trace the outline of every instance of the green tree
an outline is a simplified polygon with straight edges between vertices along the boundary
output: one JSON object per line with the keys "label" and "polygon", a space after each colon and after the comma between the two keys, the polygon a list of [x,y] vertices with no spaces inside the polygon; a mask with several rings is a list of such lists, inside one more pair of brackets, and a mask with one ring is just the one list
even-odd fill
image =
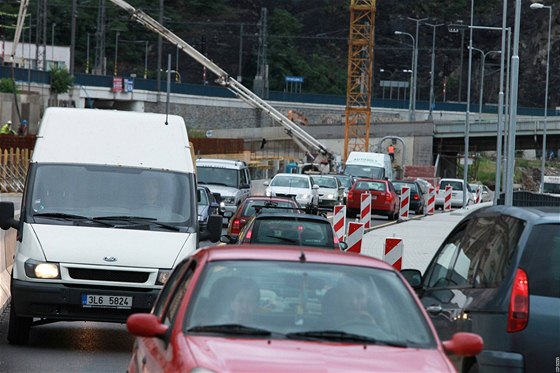
{"label": "green tree", "polygon": [[71,76],[66,68],[53,67],[50,72],[50,77],[51,93],[57,95],[63,93],[67,93],[71,88],[73,84],[74,79],[75,78]]}
{"label": "green tree", "polygon": [[13,93],[15,89],[14,83],[11,79],[5,78],[1,79],[0,80],[0,92],[7,93]]}

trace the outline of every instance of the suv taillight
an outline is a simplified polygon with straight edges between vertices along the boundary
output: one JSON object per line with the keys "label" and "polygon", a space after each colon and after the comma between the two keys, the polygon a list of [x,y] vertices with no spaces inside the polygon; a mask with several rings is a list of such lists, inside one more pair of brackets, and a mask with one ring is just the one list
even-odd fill
{"label": "suv taillight", "polygon": [[529,289],[527,276],[524,270],[518,268],[516,272],[512,288],[510,300],[507,327],[507,332],[517,332],[522,330],[527,326],[529,315]]}

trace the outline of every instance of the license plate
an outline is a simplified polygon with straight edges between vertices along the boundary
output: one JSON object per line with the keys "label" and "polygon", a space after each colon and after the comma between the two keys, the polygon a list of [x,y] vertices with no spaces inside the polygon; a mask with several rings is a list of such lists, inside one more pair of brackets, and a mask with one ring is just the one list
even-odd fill
{"label": "license plate", "polygon": [[82,306],[86,308],[109,308],[126,309],[130,309],[132,306],[133,297],[129,296],[114,296],[104,295],[82,294]]}

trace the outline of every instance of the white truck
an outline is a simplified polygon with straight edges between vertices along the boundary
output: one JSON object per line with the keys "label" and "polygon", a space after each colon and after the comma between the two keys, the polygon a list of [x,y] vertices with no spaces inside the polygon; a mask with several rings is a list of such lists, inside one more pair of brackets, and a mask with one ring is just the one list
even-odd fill
{"label": "white truck", "polygon": [[354,151],[349,154],[345,164],[344,174],[352,176],[356,178],[358,177],[378,179],[384,179],[393,180],[393,172],[389,155],[383,153],[365,152],[360,152]]}
{"label": "white truck", "polygon": [[[179,261],[193,252],[198,247],[198,226],[195,175],[185,124],[181,117],[172,115],[66,108],[47,108],[41,122],[24,190],[20,219],[15,220],[13,202],[0,202],[0,227],[17,229],[16,251],[11,276],[11,300],[8,339],[11,344],[26,344],[32,326],[58,321],[86,320],[91,321],[125,322],[129,314],[136,312],[149,312],[170,272]],[[208,223],[216,233],[212,239],[218,240],[222,218],[218,215]]]}

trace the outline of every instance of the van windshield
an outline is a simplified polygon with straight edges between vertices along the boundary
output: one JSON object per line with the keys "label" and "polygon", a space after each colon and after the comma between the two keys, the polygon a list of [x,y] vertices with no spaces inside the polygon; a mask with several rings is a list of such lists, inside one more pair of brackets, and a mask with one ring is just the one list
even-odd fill
{"label": "van windshield", "polygon": [[46,217],[56,214],[67,214],[88,218],[113,217],[131,217],[144,218],[151,221],[184,226],[195,226],[197,217],[194,190],[194,176],[190,174],[124,167],[57,164],[36,164],[31,167],[30,197],[26,201],[28,213],[37,217],[42,215]]}
{"label": "van windshield", "polygon": [[358,178],[358,177],[378,179],[383,179],[385,176],[384,172],[384,168],[380,167],[373,166],[355,165],[346,165],[344,172],[345,175],[349,175]]}
{"label": "van windshield", "polygon": [[200,184],[207,184],[219,185],[236,188],[239,188],[239,170],[235,169],[231,169],[214,167],[206,167],[197,165],[197,179]]}

